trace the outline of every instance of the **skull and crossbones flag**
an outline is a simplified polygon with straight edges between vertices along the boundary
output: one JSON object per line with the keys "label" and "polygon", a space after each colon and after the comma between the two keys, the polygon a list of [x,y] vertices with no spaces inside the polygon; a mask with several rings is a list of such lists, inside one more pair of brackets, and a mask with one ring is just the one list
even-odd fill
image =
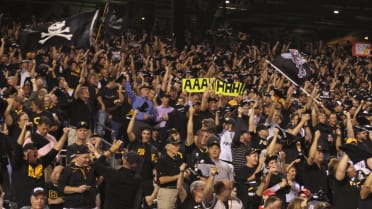
{"label": "skull and crossbones flag", "polygon": [[90,46],[92,42],[92,33],[94,25],[98,15],[98,10],[96,11],[83,13],[54,22],[41,25],[36,30],[32,30],[26,29],[21,32],[20,40],[22,51],[26,52],[36,50],[40,48],[46,47],[57,46],[69,46],[73,45],[79,48],[86,48]]}
{"label": "skull and crossbones flag", "polygon": [[289,77],[292,81],[293,82],[299,86],[303,87],[303,86],[305,82],[310,76],[310,68],[307,63],[307,61],[303,54],[296,49],[289,49],[289,53],[283,53],[276,57],[274,61],[272,63],[278,68],[282,71],[282,73]]}

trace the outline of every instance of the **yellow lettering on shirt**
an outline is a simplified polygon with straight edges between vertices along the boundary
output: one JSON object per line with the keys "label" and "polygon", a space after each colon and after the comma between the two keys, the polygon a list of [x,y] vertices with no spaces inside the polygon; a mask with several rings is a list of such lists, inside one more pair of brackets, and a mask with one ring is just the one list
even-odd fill
{"label": "yellow lettering on shirt", "polygon": [[44,169],[42,164],[38,164],[35,168],[30,165],[28,167],[28,175],[29,177],[39,179],[41,177],[42,177],[44,171],[43,171]]}
{"label": "yellow lettering on shirt", "polygon": [[53,190],[49,190],[48,194],[48,198],[54,199],[58,198],[58,193],[57,192]]}
{"label": "yellow lettering on shirt", "polygon": [[144,156],[145,152],[145,149],[143,148],[138,148],[137,150],[137,154],[140,156]]}

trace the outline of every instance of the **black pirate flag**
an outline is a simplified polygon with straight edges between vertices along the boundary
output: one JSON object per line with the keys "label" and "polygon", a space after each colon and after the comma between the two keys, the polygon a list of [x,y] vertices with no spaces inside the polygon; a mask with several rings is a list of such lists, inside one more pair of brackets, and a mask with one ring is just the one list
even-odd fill
{"label": "black pirate flag", "polygon": [[118,36],[122,35],[128,27],[129,22],[128,19],[128,14],[127,7],[119,6],[114,4],[110,4],[108,12],[105,18],[104,26],[105,32],[105,37],[108,38],[113,35]]}
{"label": "black pirate flag", "polygon": [[278,68],[287,76],[294,82],[298,85],[302,87],[307,79],[310,75],[310,69],[305,58],[298,50],[294,49],[289,49],[289,53],[282,53],[281,55],[277,56],[273,62],[274,65]]}
{"label": "black pirate flag", "polygon": [[64,19],[59,21],[47,24],[43,24],[35,30],[30,30],[26,29],[22,31],[21,36],[21,46],[24,52],[38,49],[43,47],[58,46],[65,46],[74,45],[79,48],[84,48],[89,47],[92,41],[92,32],[94,24],[98,14],[98,11],[84,13],[70,17]]}

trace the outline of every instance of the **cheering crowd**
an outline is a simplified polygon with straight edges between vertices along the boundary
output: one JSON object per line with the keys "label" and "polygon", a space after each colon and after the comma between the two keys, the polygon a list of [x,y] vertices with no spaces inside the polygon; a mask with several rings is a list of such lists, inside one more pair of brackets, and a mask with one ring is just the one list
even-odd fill
{"label": "cheering crowd", "polygon": [[[321,208],[350,209],[368,209],[372,208],[372,87],[372,58],[351,57],[351,45],[328,45],[323,41],[309,42],[294,46],[289,42],[278,41],[274,43],[228,38],[222,45],[209,37],[198,41],[188,40],[182,50],[174,48],[174,38],[134,31],[117,36],[106,37],[89,48],[77,48],[73,46],[50,47],[24,52],[19,44],[20,23],[1,26],[0,61],[1,116],[0,139],[0,186],[0,206],[8,208],[135,209],[141,208],[178,209],[202,208],[287,209]],[[302,89],[287,79],[267,63],[292,48],[297,48],[305,54],[310,73]],[[245,82],[244,94],[238,96],[224,96],[211,91],[216,80]],[[200,93],[182,91],[182,78],[211,78],[206,91]],[[121,163],[114,168],[109,158]]]}

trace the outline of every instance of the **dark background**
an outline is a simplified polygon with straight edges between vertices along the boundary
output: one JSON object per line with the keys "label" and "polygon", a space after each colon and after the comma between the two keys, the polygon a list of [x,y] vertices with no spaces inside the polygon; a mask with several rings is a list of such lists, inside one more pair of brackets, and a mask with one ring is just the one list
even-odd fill
{"label": "dark background", "polygon": [[[186,31],[196,34],[220,27],[224,23],[228,23],[234,30],[247,33],[254,37],[259,37],[266,40],[273,40],[277,39],[286,40],[300,39],[315,40],[319,39],[330,40],[352,33],[355,38],[362,40],[366,36],[372,37],[372,0],[229,0],[229,4],[224,0],[112,0],[111,3],[127,8],[130,19],[130,26],[137,28],[144,28],[148,31],[164,31],[170,33],[182,34]],[[72,15],[81,12],[96,9],[104,9],[105,0],[0,0],[0,13],[4,13],[6,17],[12,17],[28,23],[32,14],[43,20],[51,20]],[[333,10],[338,10],[340,14],[334,14]]]}

